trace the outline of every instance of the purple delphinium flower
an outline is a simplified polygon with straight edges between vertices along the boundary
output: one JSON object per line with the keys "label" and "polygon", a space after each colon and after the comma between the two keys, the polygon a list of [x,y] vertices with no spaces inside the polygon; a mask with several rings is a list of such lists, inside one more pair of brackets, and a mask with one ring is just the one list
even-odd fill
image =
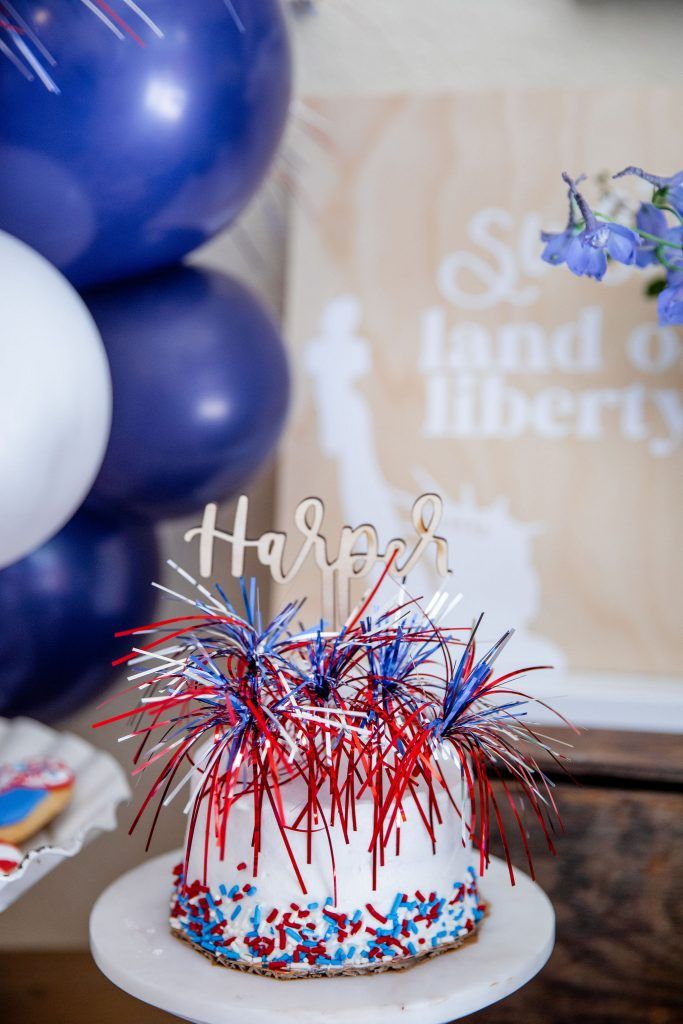
{"label": "purple delphinium flower", "polygon": [[[560,232],[541,232],[541,240],[546,244],[541,256],[544,261],[556,266],[565,262],[570,244],[580,231],[576,221],[575,208],[571,189],[568,189],[568,217],[567,224],[564,230]],[[576,180],[579,182],[583,180],[583,176]]]}
{"label": "purple delphinium flower", "polygon": [[[635,232],[625,226],[598,221],[593,211],[576,186],[582,179],[575,181],[564,171],[562,178],[568,186],[570,201],[570,217],[567,226],[563,232],[551,235],[543,233],[541,237],[547,243],[541,258],[555,264],[565,262],[570,270],[578,276],[589,276],[601,281],[607,268],[607,255],[619,262],[629,265],[635,262],[639,241]],[[583,218],[584,226],[579,232],[574,217],[572,200],[577,204]]]}
{"label": "purple delphinium flower", "polygon": [[645,171],[641,168],[633,166],[628,166],[613,176],[614,179],[631,175],[637,176],[651,184],[653,188],[664,193],[666,204],[676,211],[679,216],[683,218],[683,170],[667,177],[655,175]]}
{"label": "purple delphinium flower", "polygon": [[[636,216],[636,225],[639,230],[661,238],[670,230],[664,212],[651,203],[642,203]],[[656,251],[657,242],[647,239],[642,239],[636,256],[636,264],[641,268],[658,262]]]}
{"label": "purple delphinium flower", "polygon": [[669,273],[666,286],[660,293],[658,297],[658,312],[660,325],[669,325],[683,324],[683,266],[682,269]]}
{"label": "purple delphinium flower", "polygon": [[[664,234],[665,241],[661,248],[660,258],[668,264],[669,268],[674,267],[683,271],[683,225],[678,227],[668,229]],[[666,243],[670,243],[672,247],[668,247]]]}

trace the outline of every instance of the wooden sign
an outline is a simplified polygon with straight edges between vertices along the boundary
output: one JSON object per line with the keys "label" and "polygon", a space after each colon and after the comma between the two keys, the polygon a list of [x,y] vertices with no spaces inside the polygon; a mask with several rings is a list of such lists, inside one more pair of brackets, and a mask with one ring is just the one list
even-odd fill
{"label": "wooden sign", "polygon": [[[280,462],[279,522],[289,522],[301,494],[320,494],[331,530],[347,522],[376,524],[380,544],[407,531],[415,490],[439,493],[444,500],[440,530],[449,542],[454,588],[464,593],[456,624],[464,626],[484,610],[483,636],[493,640],[510,626],[517,632],[506,654],[515,664],[556,665],[543,693],[571,697],[579,719],[606,724],[664,727],[673,707],[683,708],[680,631],[683,472],[682,335],[676,328],[658,328],[655,304],[644,296],[642,273],[614,265],[601,285],[540,261],[539,230],[562,227],[567,213],[561,172],[616,170],[633,163],[666,175],[679,168],[682,153],[676,131],[683,93],[655,92],[548,92],[329,100],[312,104],[330,142],[302,154],[301,202],[294,206],[289,265],[288,325],[296,399]],[[439,581],[425,561],[412,572],[412,591],[429,596]]]}
{"label": "wooden sign", "polygon": [[[448,573],[448,542],[436,533],[442,516],[442,501],[436,494],[423,494],[415,500],[411,512],[411,521],[416,539],[411,549],[402,538],[392,538],[381,551],[376,527],[366,522],[354,527],[343,526],[334,551],[322,531],[325,514],[323,502],[314,496],[298,502],[292,518],[298,534],[299,548],[292,557],[291,546],[298,541],[283,532],[267,531],[252,540],[247,536],[248,498],[245,494],[237,500],[232,532],[217,528],[218,505],[214,503],[207,504],[201,525],[185,532],[185,542],[199,541],[199,575],[205,578],[243,577],[248,571],[245,565],[247,550],[253,549],[260,564],[268,568],[273,582],[285,586],[292,584],[307,565],[314,565],[320,575],[322,599],[320,613],[325,620],[340,627],[350,615],[351,583],[368,575],[381,564],[401,579],[405,579],[424,556],[430,546],[434,546],[436,571],[444,578]],[[214,564],[215,541],[225,542],[229,548],[228,565]],[[305,589],[298,597],[307,596]]]}

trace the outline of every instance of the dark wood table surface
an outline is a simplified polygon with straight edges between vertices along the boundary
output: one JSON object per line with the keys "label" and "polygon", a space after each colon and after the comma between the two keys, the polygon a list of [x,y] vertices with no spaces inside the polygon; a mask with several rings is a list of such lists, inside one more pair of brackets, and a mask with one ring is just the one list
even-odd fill
{"label": "dark wood table surface", "polygon": [[[591,731],[577,741],[571,758],[577,784],[558,776],[558,795],[566,831],[558,840],[558,857],[550,857],[536,842],[534,856],[538,880],[554,902],[557,914],[557,945],[548,966],[528,986],[507,999],[467,1019],[475,1024],[679,1024],[683,1021],[683,741],[680,737]],[[175,1019],[124,995],[101,975],[86,952],[4,954],[0,959],[0,1023],[11,1024],[158,1024]]]}

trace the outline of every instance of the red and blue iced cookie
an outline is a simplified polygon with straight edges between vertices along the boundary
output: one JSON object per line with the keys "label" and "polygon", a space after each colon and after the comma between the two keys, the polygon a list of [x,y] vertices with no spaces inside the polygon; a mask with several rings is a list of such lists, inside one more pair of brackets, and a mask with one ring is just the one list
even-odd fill
{"label": "red and blue iced cookie", "polygon": [[22,851],[13,844],[0,841],[0,876],[10,874],[17,868],[21,861],[23,856]]}
{"label": "red and blue iced cookie", "polygon": [[63,809],[70,800],[74,784],[74,775],[64,763],[49,759],[31,759],[20,763],[0,765],[0,841],[12,844],[21,843],[44,827]]}

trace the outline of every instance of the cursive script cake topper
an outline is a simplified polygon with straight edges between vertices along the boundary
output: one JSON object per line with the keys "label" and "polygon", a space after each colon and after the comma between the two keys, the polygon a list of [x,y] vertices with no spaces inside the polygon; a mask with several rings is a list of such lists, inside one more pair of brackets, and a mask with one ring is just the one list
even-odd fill
{"label": "cursive script cake topper", "polygon": [[[217,540],[229,545],[228,572],[232,577],[244,577],[246,552],[253,549],[261,565],[268,568],[274,583],[287,585],[293,581],[309,558],[313,559],[321,574],[322,590],[322,618],[333,624],[342,624],[350,614],[352,581],[367,576],[376,566],[383,565],[400,578],[404,578],[432,546],[434,550],[436,571],[443,577],[449,573],[447,540],[436,533],[442,516],[442,499],[436,494],[424,493],[415,500],[410,515],[415,537],[412,547],[403,538],[392,538],[381,551],[377,529],[370,523],[342,527],[335,556],[331,553],[328,539],[321,533],[326,512],[322,500],[316,497],[304,498],[294,511],[294,524],[300,537],[298,549],[292,557],[290,536],[286,532],[268,531],[253,539],[247,536],[249,498],[244,494],[238,499],[231,532],[217,528],[218,505],[213,503],[206,504],[201,525],[187,530],[184,536],[186,543],[199,538],[199,573],[204,579],[214,575],[214,554]],[[286,567],[286,554],[291,559]]]}

